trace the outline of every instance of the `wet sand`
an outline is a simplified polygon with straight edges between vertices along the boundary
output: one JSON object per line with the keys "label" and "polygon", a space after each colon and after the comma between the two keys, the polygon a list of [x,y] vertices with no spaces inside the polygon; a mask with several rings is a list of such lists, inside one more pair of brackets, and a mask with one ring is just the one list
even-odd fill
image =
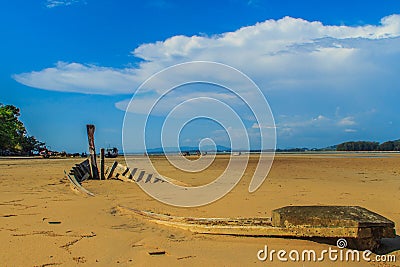
{"label": "wet sand", "polygon": [[[2,266],[93,266],[197,266],[201,265],[216,266],[286,265],[295,266],[400,266],[400,251],[391,252],[397,257],[397,263],[357,262],[292,262],[282,263],[277,260],[261,262],[257,259],[257,252],[265,246],[274,250],[313,249],[320,252],[330,245],[304,240],[292,239],[221,236],[194,234],[183,230],[165,227],[146,221],[139,217],[116,212],[115,207],[121,205],[138,209],[180,216],[209,217],[241,217],[270,216],[271,210],[288,205],[359,205],[385,216],[396,223],[396,231],[400,234],[400,154],[277,154],[270,173],[260,189],[250,195],[247,190],[256,161],[256,156],[252,156],[244,177],[231,192],[217,202],[198,208],[181,208],[168,206],[153,199],[141,190],[136,184],[113,180],[84,182],[82,186],[94,193],[96,197],[89,197],[73,191],[63,173],[83,159],[0,159],[0,261]],[[193,185],[205,184],[226,166],[227,156],[219,156],[209,171],[198,174],[184,175],[170,166],[162,157],[152,159],[163,174]],[[149,252],[165,251],[164,255],[149,255]],[[137,161],[140,166],[140,156]]]}

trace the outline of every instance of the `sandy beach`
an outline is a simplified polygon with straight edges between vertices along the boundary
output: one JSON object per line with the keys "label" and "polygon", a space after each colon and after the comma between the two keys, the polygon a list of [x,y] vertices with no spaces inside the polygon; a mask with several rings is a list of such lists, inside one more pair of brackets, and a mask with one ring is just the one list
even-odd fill
{"label": "sandy beach", "polygon": [[[307,240],[206,235],[158,225],[133,215],[120,213],[115,209],[118,205],[178,216],[209,217],[269,217],[272,210],[280,207],[292,205],[358,205],[380,214],[396,223],[396,232],[400,233],[400,153],[352,154],[280,154],[276,155],[270,174],[261,187],[251,195],[247,190],[256,162],[256,156],[251,156],[245,175],[236,187],[222,199],[206,206],[194,208],[179,208],[163,204],[155,200],[142,191],[137,184],[113,180],[84,182],[82,186],[94,193],[95,198],[73,191],[63,172],[80,162],[82,158],[58,159],[24,159],[0,158],[0,261],[2,266],[190,266],[246,266],[259,265],[278,266],[282,265],[301,266],[400,266],[400,249],[389,253],[396,256],[397,262],[385,263],[379,262],[285,262],[262,262],[257,259],[257,252],[266,245],[272,249],[313,249],[317,251],[327,249],[329,245]],[[192,185],[207,184],[215,173],[220,173],[226,165],[227,156],[218,156],[211,169],[201,173],[186,175],[169,166],[164,158],[153,158],[153,162],[161,169],[163,174]],[[166,252],[161,255],[149,255],[149,252]],[[140,164],[142,156],[135,159]],[[107,159],[108,164],[112,164],[112,159]],[[123,164],[122,157],[117,160]]]}

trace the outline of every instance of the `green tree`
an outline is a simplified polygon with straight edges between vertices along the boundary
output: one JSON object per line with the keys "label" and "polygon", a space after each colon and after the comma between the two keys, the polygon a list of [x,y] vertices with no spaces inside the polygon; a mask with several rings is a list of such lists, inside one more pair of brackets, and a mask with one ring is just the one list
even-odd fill
{"label": "green tree", "polygon": [[19,108],[12,105],[6,105],[0,104],[0,150],[5,150],[10,151],[16,153],[29,153],[33,151],[37,151],[44,146],[44,143],[38,141],[35,137],[27,135],[26,129],[22,122],[19,120],[20,112]]}
{"label": "green tree", "polygon": [[400,140],[397,140],[393,141],[388,141],[381,144],[380,143],[379,149],[382,151],[400,151]]}
{"label": "green tree", "polygon": [[379,143],[377,142],[363,141],[359,141],[353,142],[355,141],[352,141],[343,143],[337,145],[337,151],[374,151],[378,150],[379,146]]}
{"label": "green tree", "polygon": [[395,142],[393,141],[389,141],[385,142],[381,144],[380,143],[379,150],[384,151],[394,151],[395,146]]}

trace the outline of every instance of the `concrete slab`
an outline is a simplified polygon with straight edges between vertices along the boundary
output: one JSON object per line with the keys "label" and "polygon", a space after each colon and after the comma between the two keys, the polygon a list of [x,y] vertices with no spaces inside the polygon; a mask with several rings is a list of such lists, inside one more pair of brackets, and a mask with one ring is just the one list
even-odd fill
{"label": "concrete slab", "polygon": [[309,227],[355,227],[359,228],[364,227],[385,227],[394,228],[394,223],[386,218],[378,214],[358,206],[287,206],[272,211],[272,225],[276,227],[296,227],[300,226]]}

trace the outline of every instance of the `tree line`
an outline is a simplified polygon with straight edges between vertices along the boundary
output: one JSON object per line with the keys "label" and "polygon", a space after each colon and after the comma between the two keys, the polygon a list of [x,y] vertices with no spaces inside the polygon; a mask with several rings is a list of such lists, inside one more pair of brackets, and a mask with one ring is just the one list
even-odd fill
{"label": "tree line", "polygon": [[336,150],[339,151],[400,151],[400,138],[399,140],[389,141],[383,142],[383,143],[367,141],[355,141],[345,142],[340,144],[336,146]]}
{"label": "tree line", "polygon": [[20,113],[20,109],[12,105],[5,105],[0,103],[0,155],[29,155],[35,152],[38,152],[45,147],[45,143],[39,141],[33,136],[29,136],[25,127],[23,123],[19,119]]}

